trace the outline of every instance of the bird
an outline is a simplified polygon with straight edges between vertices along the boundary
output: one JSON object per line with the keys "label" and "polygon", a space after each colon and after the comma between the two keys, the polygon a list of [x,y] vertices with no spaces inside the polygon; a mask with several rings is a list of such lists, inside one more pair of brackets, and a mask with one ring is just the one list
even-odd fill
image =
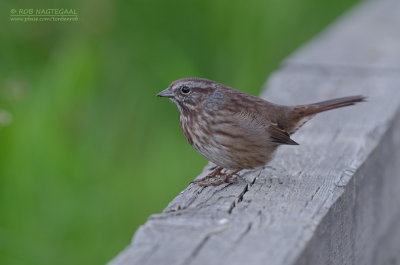
{"label": "bird", "polygon": [[200,186],[216,186],[226,183],[236,183],[234,176],[244,169],[255,169],[265,166],[271,160],[276,149],[282,145],[299,145],[290,136],[294,133],[305,123],[318,113],[338,108],[349,106],[365,101],[366,97],[360,95],[343,97],[310,104],[288,106],[275,104],[263,99],[235,89],[226,85],[207,79],[194,77],[175,80],[164,90],[156,96],[169,98],[178,108],[180,115],[180,123],[184,136],[192,147],[199,153],[217,166],[213,171],[204,177],[193,181]]}

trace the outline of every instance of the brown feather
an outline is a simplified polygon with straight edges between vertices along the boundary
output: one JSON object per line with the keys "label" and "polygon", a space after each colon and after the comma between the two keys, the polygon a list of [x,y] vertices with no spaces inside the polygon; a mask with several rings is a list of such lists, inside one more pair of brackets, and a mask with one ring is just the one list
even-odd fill
{"label": "brown feather", "polygon": [[279,144],[295,145],[299,145],[298,143],[291,139],[289,133],[282,129],[277,126],[278,125],[271,124],[268,129],[268,131],[272,140],[272,142]]}

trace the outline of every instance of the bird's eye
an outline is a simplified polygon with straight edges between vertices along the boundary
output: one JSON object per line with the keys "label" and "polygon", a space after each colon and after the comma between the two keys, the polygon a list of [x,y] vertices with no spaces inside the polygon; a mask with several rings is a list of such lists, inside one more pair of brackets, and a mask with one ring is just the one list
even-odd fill
{"label": "bird's eye", "polygon": [[181,89],[180,88],[182,94],[188,94],[190,92],[190,88],[186,86],[182,86]]}

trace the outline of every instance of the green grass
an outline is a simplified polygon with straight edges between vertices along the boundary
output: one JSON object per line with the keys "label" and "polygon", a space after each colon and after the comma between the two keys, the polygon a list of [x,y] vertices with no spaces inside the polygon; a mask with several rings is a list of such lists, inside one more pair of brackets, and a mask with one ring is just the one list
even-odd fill
{"label": "green grass", "polygon": [[[177,1],[117,1],[113,2],[45,1],[35,4],[30,1],[7,1],[0,3],[2,13],[0,33],[0,110],[13,115],[10,125],[0,124],[0,264],[103,264],[113,257],[128,244],[134,231],[152,213],[160,212],[201,170],[207,162],[187,144],[179,128],[178,111],[173,104],[164,99],[156,98],[155,94],[168,86],[171,81],[181,77],[198,76],[216,80],[256,95],[271,71],[276,69],[282,59],[321,30],[355,1],[288,0],[240,1],[227,0]],[[8,15],[11,8],[66,8],[77,8],[79,15],[79,23],[24,23],[10,22]]]}

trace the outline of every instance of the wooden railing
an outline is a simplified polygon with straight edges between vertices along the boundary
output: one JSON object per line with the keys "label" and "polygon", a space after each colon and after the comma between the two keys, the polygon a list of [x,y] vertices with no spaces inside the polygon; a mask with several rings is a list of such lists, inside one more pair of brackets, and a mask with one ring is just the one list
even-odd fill
{"label": "wooden railing", "polygon": [[[136,232],[130,245],[112,261],[110,265],[191,264],[272,264],[276,265],[299,264],[361,264],[400,264],[400,22],[400,0],[376,0],[361,3],[324,32],[286,60],[281,69],[272,75],[266,85],[262,97],[279,104],[295,104],[308,103],[337,97],[360,94],[368,96],[368,102],[318,115],[292,137],[300,146],[284,146],[280,148],[272,162],[261,170],[245,171],[238,184],[204,188],[191,184],[174,199],[162,213],[153,215]],[[204,169],[203,176],[209,172],[210,165]]]}

